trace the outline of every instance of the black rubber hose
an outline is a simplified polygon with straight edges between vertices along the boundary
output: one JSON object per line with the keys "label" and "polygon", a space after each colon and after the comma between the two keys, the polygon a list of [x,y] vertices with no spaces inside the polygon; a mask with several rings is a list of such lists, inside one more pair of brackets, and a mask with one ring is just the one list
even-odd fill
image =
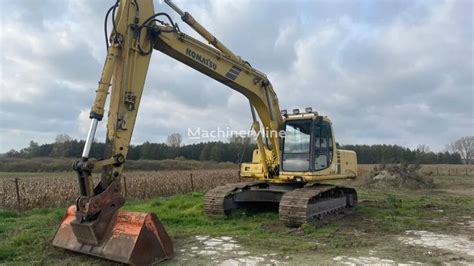
{"label": "black rubber hose", "polygon": [[113,8],[113,7],[114,6],[110,7],[106,14],[104,21],[104,30],[106,46],[107,50],[109,47],[108,34],[108,30],[107,23],[109,15]]}
{"label": "black rubber hose", "polygon": [[[150,46],[149,50],[146,51],[142,49],[142,47],[138,43],[138,48],[141,54],[143,55],[147,55],[151,53],[153,49],[156,40],[156,36],[151,36],[153,35],[149,32],[155,30],[151,24],[154,22],[159,22],[157,23],[163,24],[163,21],[157,19],[155,18],[159,16],[163,16],[167,17],[174,29],[176,31],[176,27],[171,17],[166,13],[161,12],[153,15],[146,19],[138,29],[137,28],[138,34],[138,39],[140,39],[141,33],[144,27],[147,31],[147,32],[150,42]],[[169,30],[171,31],[166,31],[169,32],[173,32],[173,30]]]}
{"label": "black rubber hose", "polygon": [[116,31],[117,28],[115,19],[116,13],[116,9],[118,6],[119,1],[117,1],[116,5],[113,6],[113,12],[112,10],[113,15],[112,18],[112,23],[114,31]]}
{"label": "black rubber hose", "polygon": [[161,13],[157,13],[151,16],[142,23],[142,25],[146,25],[153,19],[159,16],[166,16],[170,22],[173,27],[175,27],[175,25],[171,17],[166,13],[160,12]]}
{"label": "black rubber hose", "polygon": [[142,45],[138,44],[138,47],[140,54],[145,55],[147,55],[151,53],[153,49],[154,43],[152,39],[150,37],[149,43],[150,41],[150,47],[148,51],[144,51],[141,46]]}

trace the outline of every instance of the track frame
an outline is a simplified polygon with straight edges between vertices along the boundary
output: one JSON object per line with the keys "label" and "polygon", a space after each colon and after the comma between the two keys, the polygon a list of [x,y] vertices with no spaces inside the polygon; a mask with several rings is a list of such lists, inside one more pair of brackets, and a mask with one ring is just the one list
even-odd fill
{"label": "track frame", "polygon": [[240,208],[245,208],[257,204],[278,204],[279,214],[280,219],[287,227],[298,227],[305,223],[310,222],[322,221],[345,210],[355,207],[357,203],[357,192],[352,188],[317,183],[313,184],[298,183],[280,184],[274,184],[262,181],[244,182],[219,186],[207,192],[204,197],[204,209],[206,214],[210,216],[227,216],[234,210]]}

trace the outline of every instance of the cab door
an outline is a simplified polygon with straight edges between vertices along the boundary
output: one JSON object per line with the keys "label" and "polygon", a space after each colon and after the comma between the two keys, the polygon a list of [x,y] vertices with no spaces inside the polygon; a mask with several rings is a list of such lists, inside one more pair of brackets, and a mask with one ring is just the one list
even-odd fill
{"label": "cab door", "polygon": [[312,146],[312,170],[319,171],[327,168],[331,165],[334,151],[332,132],[330,123],[321,119],[317,119],[314,123],[313,131]]}

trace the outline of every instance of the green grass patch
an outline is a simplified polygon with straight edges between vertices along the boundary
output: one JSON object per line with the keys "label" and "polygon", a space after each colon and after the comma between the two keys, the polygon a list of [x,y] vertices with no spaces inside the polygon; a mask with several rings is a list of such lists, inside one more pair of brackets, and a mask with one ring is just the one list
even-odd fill
{"label": "green grass patch", "polygon": [[[307,224],[298,229],[288,229],[279,221],[277,212],[271,211],[239,210],[224,218],[209,218],[203,213],[202,192],[144,201],[128,201],[123,210],[156,213],[174,239],[186,239],[196,235],[223,236],[232,236],[247,249],[256,250],[262,249],[280,254],[294,254],[309,253],[349,255],[360,249],[369,248],[379,245],[389,237],[402,234],[407,230],[424,230],[436,232],[456,234],[456,224],[463,215],[474,215],[474,198],[440,192],[424,191],[414,193],[410,191],[391,191],[363,190],[359,192],[361,203],[353,214],[324,225]],[[30,211],[20,214],[9,211],[0,211],[0,262],[16,264],[35,263],[43,264],[62,263],[102,263],[103,261],[90,257],[53,248],[50,243],[65,209],[43,209]]]}

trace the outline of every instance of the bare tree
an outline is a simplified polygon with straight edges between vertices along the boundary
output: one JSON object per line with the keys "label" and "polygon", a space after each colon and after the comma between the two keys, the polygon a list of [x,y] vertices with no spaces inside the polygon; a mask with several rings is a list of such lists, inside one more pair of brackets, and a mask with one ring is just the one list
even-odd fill
{"label": "bare tree", "polygon": [[471,164],[474,154],[474,136],[466,136],[459,139],[448,145],[448,150],[452,152],[456,152],[460,154],[463,161],[467,164]]}
{"label": "bare tree", "polygon": [[55,139],[55,143],[64,143],[72,140],[72,139],[69,135],[65,134],[58,134]]}
{"label": "bare tree", "polygon": [[429,147],[430,146],[424,145],[426,144],[422,144],[417,146],[417,150],[421,153],[429,153],[431,151]]}
{"label": "bare tree", "polygon": [[243,145],[253,144],[255,143],[254,139],[250,136],[243,136],[236,134],[232,134],[228,139],[229,143],[238,144],[245,144]]}
{"label": "bare tree", "polygon": [[66,134],[58,134],[55,139],[55,142],[52,149],[50,153],[50,156],[57,157],[66,157],[71,146],[67,144],[73,139],[68,135]]}
{"label": "bare tree", "polygon": [[181,134],[177,133],[171,133],[167,138],[167,142],[166,140],[167,145],[176,149],[176,157],[178,157],[179,148],[180,148],[182,142],[182,138]]}
{"label": "bare tree", "polygon": [[167,141],[166,142],[168,146],[178,148],[180,147],[182,142],[182,138],[181,134],[177,133],[172,133],[167,137]]}

